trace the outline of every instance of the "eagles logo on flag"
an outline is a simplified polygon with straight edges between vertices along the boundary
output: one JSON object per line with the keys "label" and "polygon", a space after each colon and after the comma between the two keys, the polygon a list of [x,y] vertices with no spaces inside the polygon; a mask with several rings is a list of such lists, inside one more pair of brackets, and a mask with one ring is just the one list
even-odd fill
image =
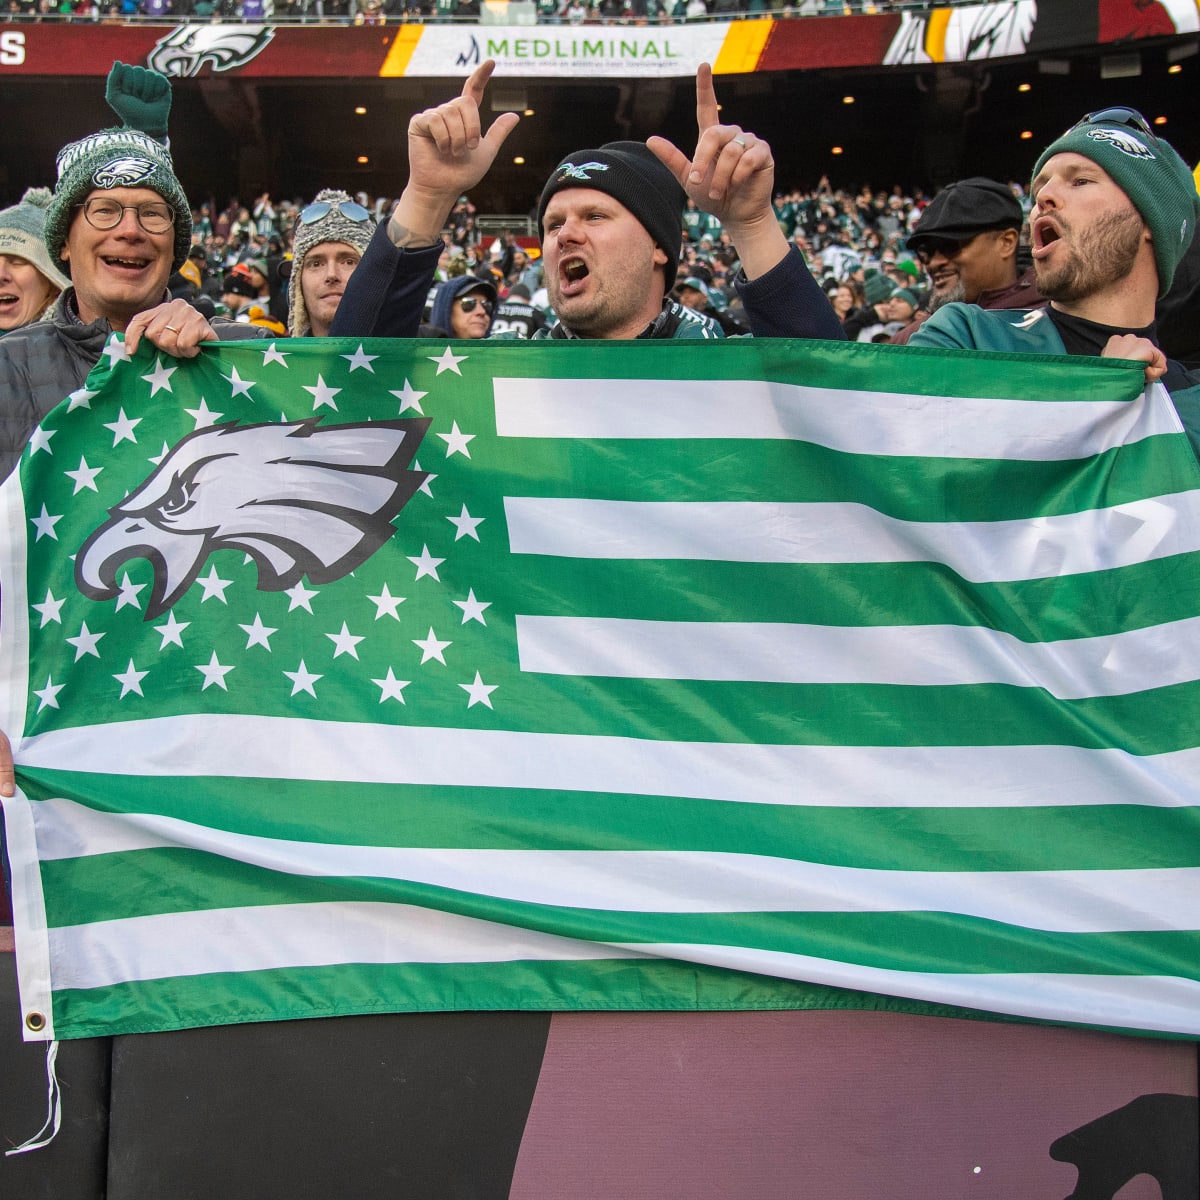
{"label": "eagles logo on flag", "polygon": [[76,557],[75,578],[81,592],[95,601],[117,597],[116,570],[135,557],[151,559],[155,579],[144,619],[158,618],[191,587],[212,551],[223,548],[244,550],[258,563],[260,590],[281,591],[307,577],[314,582],[331,582],[356,569],[395,532],[390,523],[426,476],[406,469],[429,421],[412,420],[320,426],[316,418],[291,424],[219,425],[183,438],[139,488],[110,511],[111,519],[92,533]]}

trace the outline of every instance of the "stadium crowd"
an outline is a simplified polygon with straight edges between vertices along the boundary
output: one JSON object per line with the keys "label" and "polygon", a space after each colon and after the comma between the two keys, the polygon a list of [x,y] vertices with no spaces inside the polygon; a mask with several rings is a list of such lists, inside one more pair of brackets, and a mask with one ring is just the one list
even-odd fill
{"label": "stadium crowd", "polygon": [[[479,21],[481,13],[481,0],[5,0],[3,20],[12,23],[51,21],[100,21],[120,23],[142,20],[233,20],[287,23],[378,24],[400,21]],[[826,16],[929,9],[929,0],[533,0],[539,24],[662,23],[752,17]],[[942,6],[964,4],[971,0],[943,0]]]}

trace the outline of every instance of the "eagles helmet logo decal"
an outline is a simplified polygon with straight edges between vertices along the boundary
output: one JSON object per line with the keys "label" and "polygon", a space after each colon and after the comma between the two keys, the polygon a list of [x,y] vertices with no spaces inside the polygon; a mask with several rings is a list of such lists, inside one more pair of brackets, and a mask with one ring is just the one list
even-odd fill
{"label": "eagles helmet logo decal", "polygon": [[226,72],[245,66],[266,47],[276,34],[271,26],[258,24],[236,25],[196,25],[180,25],[155,44],[146,59],[147,66],[169,77],[192,77],[198,75],[204,65],[209,64],[214,72]]}
{"label": "eagles helmet logo decal", "polygon": [[155,170],[155,164],[148,159],[136,156],[123,156],[112,160],[95,171],[92,177],[93,186],[102,189],[110,189],[135,186],[151,177]]}
{"label": "eagles helmet logo decal", "polygon": [[1089,129],[1086,136],[1090,139],[1111,144],[1118,150],[1130,157],[1146,160],[1152,160],[1156,157],[1144,143],[1126,131],[1105,127],[1098,127],[1093,129]]}
{"label": "eagles helmet logo decal", "polygon": [[591,182],[588,172],[597,171],[608,171],[608,164],[592,161],[584,164],[565,164],[560,169],[560,179],[572,178],[587,182]]}
{"label": "eagles helmet logo decal", "polygon": [[395,532],[391,522],[428,475],[408,468],[430,421],[428,417],[320,426],[318,417],[296,422],[240,426],[229,422],[200,430],[181,439],[139,487],[109,511],[111,518],[92,532],[76,554],[75,581],[81,593],[99,602],[117,597],[116,572],[131,559],[149,559],[155,576],[144,619],[155,619],[174,605],[191,587],[213,550],[232,549],[247,553],[256,561],[260,591],[282,591],[306,577],[313,583],[328,583],[347,575],[371,557]]}

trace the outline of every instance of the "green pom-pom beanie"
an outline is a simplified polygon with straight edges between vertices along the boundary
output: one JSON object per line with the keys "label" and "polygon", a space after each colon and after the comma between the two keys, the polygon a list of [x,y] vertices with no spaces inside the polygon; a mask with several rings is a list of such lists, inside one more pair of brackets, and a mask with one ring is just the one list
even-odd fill
{"label": "green pom-pom beanie", "polygon": [[1035,179],[1051,156],[1072,151],[1098,164],[1124,191],[1150,231],[1158,276],[1160,298],[1169,290],[1177,266],[1192,242],[1200,212],[1200,197],[1191,171],[1167,141],[1118,120],[1107,121],[1103,112],[1096,121],[1082,121],[1050,145],[1039,158],[1032,174]]}
{"label": "green pom-pom beanie", "polygon": [[124,124],[106,129],[64,146],[57,155],[57,184],[45,218],[45,242],[52,261],[59,262],[75,208],[94,191],[126,187],[146,188],[157,193],[175,211],[173,269],[177,270],[187,259],[192,233],[190,205],[174,170],[166,131],[171,102],[170,82],[163,75],[147,69],[115,62],[108,76],[105,99]]}

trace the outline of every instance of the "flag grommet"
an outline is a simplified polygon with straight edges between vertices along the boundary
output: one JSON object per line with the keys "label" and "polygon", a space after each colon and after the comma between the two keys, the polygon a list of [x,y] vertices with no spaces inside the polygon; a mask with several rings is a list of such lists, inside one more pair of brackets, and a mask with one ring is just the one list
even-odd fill
{"label": "flag grommet", "polygon": [[46,1027],[46,1017],[40,1012],[36,1011],[32,1011],[26,1014],[25,1023],[28,1030],[35,1033],[40,1032]]}

